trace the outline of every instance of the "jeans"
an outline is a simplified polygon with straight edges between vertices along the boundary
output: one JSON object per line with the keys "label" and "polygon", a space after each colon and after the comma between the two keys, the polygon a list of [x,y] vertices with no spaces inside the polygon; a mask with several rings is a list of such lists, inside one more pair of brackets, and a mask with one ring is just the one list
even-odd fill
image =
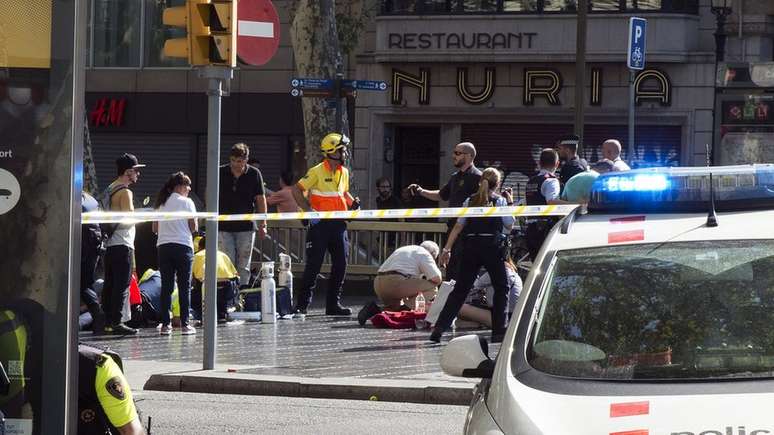
{"label": "jeans", "polygon": [[133,249],[123,245],[111,246],[106,249],[104,261],[105,273],[104,287],[102,293],[102,305],[105,316],[106,323],[109,325],[116,325],[121,323],[122,311],[125,302],[128,298],[129,287],[131,279],[131,272]]}
{"label": "jeans", "polygon": [[317,277],[320,271],[326,252],[330,252],[331,264],[331,270],[327,292],[326,303],[326,308],[334,308],[338,306],[346,271],[349,243],[346,228],[346,222],[339,220],[324,220],[309,227],[306,242],[306,266],[303,274],[301,290],[298,295],[296,306],[302,309],[307,309],[312,300],[313,292],[316,287]]}
{"label": "jeans", "polygon": [[158,246],[158,259],[162,285],[161,292],[160,316],[162,325],[170,325],[171,296],[174,289],[175,278],[177,279],[178,291],[178,296],[180,307],[181,326],[186,326],[189,320],[191,279],[193,256],[193,250],[190,246],[174,243],[166,243]]}
{"label": "jeans", "polygon": [[226,254],[232,261],[239,274],[240,281],[240,285],[249,285],[251,276],[250,265],[255,235],[255,231],[235,232],[218,231],[218,249]]}

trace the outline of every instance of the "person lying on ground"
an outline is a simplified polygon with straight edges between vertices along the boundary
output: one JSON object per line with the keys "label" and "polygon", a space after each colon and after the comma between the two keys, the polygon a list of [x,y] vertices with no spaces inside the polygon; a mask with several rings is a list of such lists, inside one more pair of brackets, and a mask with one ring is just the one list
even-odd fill
{"label": "person lying on ground", "polygon": [[[468,295],[466,300],[458,314],[458,319],[463,320],[472,321],[491,328],[492,322],[491,310],[494,297],[494,290],[488,273],[485,273],[476,279],[471,290]],[[522,282],[512,261],[509,259],[505,261],[507,277],[508,295],[507,313],[509,318],[513,311],[520,294],[522,287]]]}

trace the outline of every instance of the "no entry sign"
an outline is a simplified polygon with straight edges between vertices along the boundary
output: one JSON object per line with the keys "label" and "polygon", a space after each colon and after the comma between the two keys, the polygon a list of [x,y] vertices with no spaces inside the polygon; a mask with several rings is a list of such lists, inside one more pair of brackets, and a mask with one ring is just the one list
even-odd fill
{"label": "no entry sign", "polygon": [[237,17],[238,21],[237,32],[237,54],[240,61],[250,65],[260,66],[268,62],[276,52],[279,45],[280,33],[279,18],[275,8],[270,0],[240,0],[238,4]]}

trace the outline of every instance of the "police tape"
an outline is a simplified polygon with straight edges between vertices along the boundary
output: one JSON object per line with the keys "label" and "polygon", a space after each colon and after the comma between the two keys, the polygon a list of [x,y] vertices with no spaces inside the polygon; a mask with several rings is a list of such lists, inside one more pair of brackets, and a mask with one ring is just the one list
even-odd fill
{"label": "police tape", "polygon": [[226,215],[220,215],[213,213],[165,212],[88,212],[82,214],[82,223],[111,223],[134,224],[146,221],[168,221],[184,219],[215,219],[228,222],[237,221],[273,221],[296,220],[327,220],[331,219],[348,220],[419,219],[477,217],[540,217],[563,216],[568,214],[578,206],[570,203],[560,205],[532,206],[480,207],[436,208],[380,210],[362,210],[318,212],[262,213]]}

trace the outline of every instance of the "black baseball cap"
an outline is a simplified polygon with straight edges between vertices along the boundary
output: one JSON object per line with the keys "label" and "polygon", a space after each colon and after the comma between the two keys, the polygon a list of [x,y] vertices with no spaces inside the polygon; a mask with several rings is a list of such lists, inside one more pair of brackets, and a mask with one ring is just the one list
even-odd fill
{"label": "black baseball cap", "polygon": [[137,157],[132,154],[126,153],[120,157],[116,160],[116,164],[120,174],[129,169],[133,169],[145,167],[147,166],[143,164],[139,164]]}

